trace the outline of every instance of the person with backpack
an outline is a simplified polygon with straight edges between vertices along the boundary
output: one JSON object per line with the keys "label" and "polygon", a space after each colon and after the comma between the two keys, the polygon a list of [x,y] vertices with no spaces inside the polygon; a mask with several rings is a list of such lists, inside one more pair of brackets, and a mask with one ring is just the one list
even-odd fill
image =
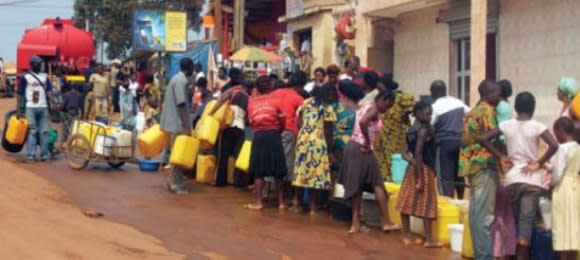
{"label": "person with backpack", "polygon": [[19,116],[25,115],[29,123],[29,137],[27,141],[27,160],[32,161],[36,159],[37,134],[40,134],[40,160],[45,161],[49,159],[48,141],[49,123],[49,100],[52,100],[52,87],[47,74],[41,72],[42,59],[37,56],[32,56],[29,61],[30,66],[30,70],[21,76],[18,91],[18,106]]}

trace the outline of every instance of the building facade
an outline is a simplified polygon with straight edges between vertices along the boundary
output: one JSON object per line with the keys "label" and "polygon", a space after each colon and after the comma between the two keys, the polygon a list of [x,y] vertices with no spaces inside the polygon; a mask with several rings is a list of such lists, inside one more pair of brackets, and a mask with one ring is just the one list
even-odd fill
{"label": "building facade", "polygon": [[[325,1],[302,0],[302,14],[293,16],[286,15],[283,20],[287,22],[288,30],[294,35],[305,28],[312,28],[312,52],[316,57],[315,66],[337,63],[333,28],[336,23],[336,11],[354,5],[352,16],[356,22],[356,37],[353,41],[355,54],[361,58],[362,64],[392,75],[399,82],[403,89],[418,96],[428,94],[430,82],[441,78],[448,84],[450,94],[457,96],[473,106],[478,100],[477,85],[485,78],[496,80],[508,79],[513,83],[514,93],[530,90],[537,98],[536,118],[548,124],[560,112],[561,104],[556,98],[557,85],[561,76],[570,76],[580,79],[580,1],[574,0],[375,0]],[[294,3],[300,0],[286,0]]]}
{"label": "building facade", "polygon": [[308,41],[314,58],[312,68],[321,67],[325,67],[330,64],[339,62],[336,56],[335,49],[335,38],[334,27],[336,22],[335,9],[344,5],[345,0],[287,0],[286,11],[286,15],[279,18],[279,21],[287,23],[287,30],[286,37],[290,48],[297,51],[301,50],[305,41]]}
{"label": "building facade", "polygon": [[[367,0],[358,2],[357,14],[359,29],[357,33],[356,52],[361,58],[363,62],[371,66],[383,61],[377,61],[375,52],[378,46],[393,46],[391,56],[389,52],[386,59],[392,59],[392,74],[404,89],[416,95],[428,94],[430,83],[436,79],[442,79],[448,83],[450,93],[461,98],[472,105],[478,101],[477,84],[483,79],[508,79],[513,83],[514,93],[529,91],[536,95],[537,103],[536,118],[548,124],[562,108],[556,97],[557,85],[561,76],[572,76],[580,80],[580,0],[438,0],[428,1],[406,0]],[[395,33],[391,39],[372,39],[384,29],[377,28],[378,21],[390,21],[391,30]]]}

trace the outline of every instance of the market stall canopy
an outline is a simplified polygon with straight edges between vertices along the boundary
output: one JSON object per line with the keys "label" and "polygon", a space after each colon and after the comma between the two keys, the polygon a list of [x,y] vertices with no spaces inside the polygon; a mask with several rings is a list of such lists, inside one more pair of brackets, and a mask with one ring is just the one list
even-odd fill
{"label": "market stall canopy", "polygon": [[263,50],[259,48],[247,46],[242,48],[235,53],[230,57],[230,60],[237,61],[263,62],[277,62],[282,61],[282,57],[267,51]]}

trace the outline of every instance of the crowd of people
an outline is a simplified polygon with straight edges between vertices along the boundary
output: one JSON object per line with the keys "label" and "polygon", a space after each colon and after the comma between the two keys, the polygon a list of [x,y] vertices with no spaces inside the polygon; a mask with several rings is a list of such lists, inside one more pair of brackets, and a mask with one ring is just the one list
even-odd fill
{"label": "crowd of people", "polygon": [[[536,103],[534,95],[528,92],[518,93],[515,98],[515,117],[509,100],[513,89],[508,79],[497,82],[485,80],[477,87],[481,98],[473,109],[448,94],[444,81],[434,80],[430,87],[432,102],[416,101],[412,95],[399,89],[398,83],[388,76],[361,66],[358,57],[352,57],[345,64],[345,73],[336,65],[315,69],[312,82],[308,82],[310,75],[299,71],[292,73],[285,82],[276,75],[260,75],[254,82],[246,81],[241,70],[220,68],[211,85],[199,65],[185,57],[180,62],[180,72],[172,77],[163,92],[151,75],[134,73],[116,63],[107,75],[102,65],[96,65],[87,75],[90,88],[82,103],[80,90],[73,90],[64,95],[64,109],[69,117],[66,123],[78,118],[109,123],[111,112],[121,112],[121,118],[133,118],[138,111],[144,112],[149,126],[159,123],[162,129],[171,134],[172,144],[179,134],[191,135],[203,112],[213,115],[223,105],[229,105],[234,114],[232,123],[220,132],[219,140],[211,152],[217,155],[216,186],[227,186],[228,164],[231,157],[237,157],[245,139],[252,138],[252,147],[248,173],[236,170],[234,174],[234,186],[249,187],[255,191],[255,200],[243,206],[249,210],[264,210],[264,185],[271,180],[276,184],[278,208],[301,212],[306,209],[315,216],[327,204],[325,198],[337,183],[344,187],[344,197],[352,206],[352,221],[349,233],[358,233],[369,229],[360,223],[362,192],[374,192],[382,218],[381,231],[403,230],[403,244],[434,248],[442,246],[433,235],[433,223],[437,218],[437,195],[464,199],[464,187],[469,186],[469,221],[476,259],[491,259],[514,255],[521,259],[529,259],[532,231],[537,225],[540,198],[551,197],[553,246],[562,259],[576,259],[580,244],[580,146],[576,137],[578,116],[570,112],[570,104],[579,91],[576,81],[566,76],[558,83],[557,94],[564,106],[552,125],[547,126],[533,119]],[[31,71],[22,78],[19,90],[22,111],[32,123],[31,134],[45,132],[46,97],[52,98],[52,84],[37,69],[38,60],[31,60]],[[396,204],[402,220],[402,227],[395,225],[389,218],[384,182],[392,180],[391,159],[394,154],[401,154],[409,163]],[[177,194],[189,193],[185,185],[186,171],[169,165],[171,172],[166,185],[168,190]],[[424,220],[425,236],[418,236],[410,231],[410,216]],[[36,143],[29,144],[28,157],[34,160]],[[40,140],[41,159],[45,159],[45,141]],[[305,190],[309,195],[308,205],[303,205],[302,200]],[[204,111],[211,100],[217,100],[211,110]],[[163,156],[163,162],[167,162],[171,152],[169,148]]]}

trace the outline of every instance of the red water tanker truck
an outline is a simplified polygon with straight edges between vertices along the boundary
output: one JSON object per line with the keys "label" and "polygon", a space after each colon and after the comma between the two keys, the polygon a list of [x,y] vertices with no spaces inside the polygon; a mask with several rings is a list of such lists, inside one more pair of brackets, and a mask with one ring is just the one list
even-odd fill
{"label": "red water tanker truck", "polygon": [[63,66],[81,72],[88,68],[90,60],[93,59],[95,50],[93,39],[93,35],[89,32],[76,28],[71,19],[61,19],[57,17],[56,19],[48,18],[38,27],[27,29],[22,38],[18,46],[17,53],[17,72],[20,73],[29,69],[29,58],[35,55],[40,57],[47,63],[45,69],[48,73],[48,66]]}

